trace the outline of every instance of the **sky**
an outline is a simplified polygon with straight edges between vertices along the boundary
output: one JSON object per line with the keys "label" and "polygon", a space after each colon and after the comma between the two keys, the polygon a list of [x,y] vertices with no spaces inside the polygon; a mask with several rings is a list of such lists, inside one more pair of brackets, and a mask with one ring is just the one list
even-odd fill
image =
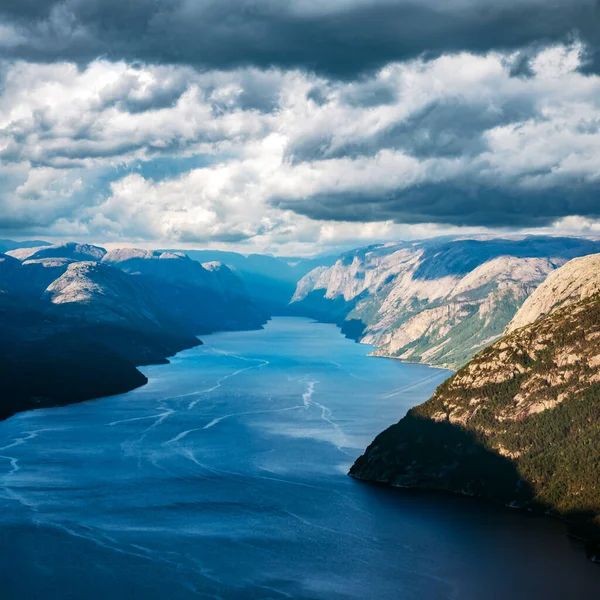
{"label": "sky", "polygon": [[247,252],[308,255],[340,248],[443,234],[529,232],[600,235],[600,0],[268,0],[2,0],[0,7],[0,235],[10,238],[72,239],[118,246],[224,248]]}

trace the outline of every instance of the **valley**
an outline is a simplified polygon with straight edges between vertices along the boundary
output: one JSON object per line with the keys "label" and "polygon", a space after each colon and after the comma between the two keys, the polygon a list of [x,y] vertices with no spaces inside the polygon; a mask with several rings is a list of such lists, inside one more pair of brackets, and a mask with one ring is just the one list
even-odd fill
{"label": "valley", "polygon": [[[314,267],[314,261],[228,257],[242,269],[214,260],[201,263],[180,251],[153,251],[131,248],[107,250],[96,245],[70,243],[12,248],[0,257],[0,320],[6,341],[0,354],[0,419],[25,410],[55,407],[116,394],[116,402],[154,395],[157,384],[164,395],[146,413],[116,418],[111,423],[139,423],[143,428],[134,446],[120,445],[127,457],[139,447],[183,411],[199,411],[208,399],[224,403],[222,413],[209,413],[204,423],[191,422],[148,452],[159,457],[173,443],[200,467],[186,445],[201,432],[229,427],[229,423],[304,411],[321,415],[319,428],[294,421],[287,439],[332,444],[342,461],[333,470],[358,480],[404,488],[455,493],[562,518],[575,536],[586,540],[589,557],[595,557],[600,543],[597,458],[592,450],[597,444],[598,335],[600,287],[597,242],[580,238],[523,237],[514,239],[440,239],[365,247]],[[304,390],[270,408],[255,398],[273,398],[269,378],[275,362],[291,382],[303,382]],[[169,373],[179,373],[180,357],[189,354],[192,390],[182,389]],[[329,402],[343,393],[321,381],[325,375],[344,389],[354,386],[363,391],[333,409]],[[12,482],[22,459],[7,453],[7,499],[16,498]],[[374,370],[367,378],[345,367],[341,357],[347,353]],[[222,472],[240,474],[251,468],[235,461]],[[457,374],[409,362],[458,368]],[[361,386],[384,386],[377,397]],[[226,345],[205,347],[206,339],[216,339]],[[297,316],[332,324],[309,324]],[[272,302],[262,302],[273,284]],[[94,405],[102,415],[106,398]],[[322,334],[327,341],[322,348],[315,344]],[[230,368],[221,371],[221,358]]]}

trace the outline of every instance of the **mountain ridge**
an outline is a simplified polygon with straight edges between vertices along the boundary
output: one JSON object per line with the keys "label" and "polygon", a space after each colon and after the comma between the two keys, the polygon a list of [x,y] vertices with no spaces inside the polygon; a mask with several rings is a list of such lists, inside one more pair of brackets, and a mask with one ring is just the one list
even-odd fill
{"label": "mountain ridge", "polygon": [[347,336],[377,347],[373,354],[452,368],[465,364],[478,349],[498,338],[526,299],[551,272],[571,258],[600,251],[600,245],[597,241],[578,238],[527,236],[520,239],[440,239],[371,246],[343,254],[332,267],[317,269],[307,274],[299,283],[292,301],[298,313],[339,325]]}
{"label": "mountain ridge", "polygon": [[99,246],[67,242],[59,244],[18,248],[0,256],[0,326],[3,342],[0,347],[0,418],[6,418],[18,411],[70,403],[128,391],[148,381],[136,366],[167,362],[167,358],[184,349],[201,344],[198,334],[221,329],[249,329],[262,327],[269,315],[252,304],[240,278],[224,265],[213,263],[204,266],[181,253],[160,253],[131,249],[107,252]]}

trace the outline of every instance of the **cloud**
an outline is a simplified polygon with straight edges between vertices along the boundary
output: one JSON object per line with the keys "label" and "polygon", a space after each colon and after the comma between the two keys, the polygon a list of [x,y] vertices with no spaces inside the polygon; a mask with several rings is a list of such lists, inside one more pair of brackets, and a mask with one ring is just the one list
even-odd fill
{"label": "cloud", "polygon": [[262,126],[249,110],[241,118],[242,104],[233,106],[233,110],[225,106],[228,93],[233,101],[239,83],[235,82],[233,91],[227,76],[215,84],[213,75],[200,76],[188,70],[165,67],[149,67],[139,68],[121,63],[96,61],[83,71],[68,63],[46,65],[19,63],[6,65],[0,104],[0,159],[9,162],[30,161],[33,165],[63,167],[88,164],[95,159],[149,158],[160,154],[201,150],[201,145],[221,142],[235,145]]}
{"label": "cloud", "polygon": [[303,249],[308,245],[339,244],[443,232],[500,228],[577,227],[591,231],[600,213],[598,198],[600,142],[600,76],[580,72],[587,51],[579,41],[531,49],[527,55],[527,73],[515,75],[515,65],[523,62],[521,52],[462,53],[393,63],[358,79],[343,80],[298,70],[244,68],[200,72],[188,66],[97,60],[82,68],[73,63],[0,62],[0,228],[14,232],[61,235],[103,241],[122,240],[160,244],[235,244],[246,247]]}
{"label": "cloud", "polygon": [[597,68],[600,39],[598,0],[502,0],[492,3],[486,0],[353,0],[280,2],[275,0],[138,0],[129,3],[118,0],[4,0],[0,8],[0,18],[7,30],[4,47],[8,57],[45,62],[65,60],[85,65],[101,56],[116,61],[186,65],[206,69],[226,70],[249,66],[312,71],[328,77],[353,79],[362,74],[375,71],[391,62],[411,60],[422,55],[433,57],[462,51],[485,53],[491,50],[508,51],[521,49],[532,44],[565,42],[575,32],[589,48],[588,69]]}

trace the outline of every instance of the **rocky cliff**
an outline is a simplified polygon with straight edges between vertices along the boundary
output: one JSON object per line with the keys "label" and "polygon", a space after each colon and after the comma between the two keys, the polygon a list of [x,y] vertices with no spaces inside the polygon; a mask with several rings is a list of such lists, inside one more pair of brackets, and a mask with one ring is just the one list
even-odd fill
{"label": "rocky cliff", "polygon": [[600,255],[592,255],[573,260],[551,274],[524,303],[510,323],[506,330],[507,333],[534,322],[541,317],[552,312],[561,306],[571,304],[600,292]]}
{"label": "rocky cliff", "polygon": [[591,240],[532,236],[519,239],[443,239],[369,247],[345,254],[332,267],[315,269],[301,280],[292,301],[300,313],[339,324],[348,335],[378,348],[373,354],[455,368],[464,364],[479,350],[499,338],[524,301],[551,272],[571,258],[600,251],[600,244]]}
{"label": "rocky cliff", "polygon": [[479,354],[438,389],[430,400],[412,410],[398,423],[379,435],[353,466],[350,473],[357,478],[402,487],[424,488],[477,496],[512,506],[540,509],[564,518],[596,545],[600,540],[600,293],[593,293],[580,301],[581,293],[565,295],[565,291],[580,283],[587,289],[600,282],[600,272],[597,268],[599,256],[590,256],[569,263],[554,274],[543,295],[549,313],[520,328],[509,327],[510,333]]}

